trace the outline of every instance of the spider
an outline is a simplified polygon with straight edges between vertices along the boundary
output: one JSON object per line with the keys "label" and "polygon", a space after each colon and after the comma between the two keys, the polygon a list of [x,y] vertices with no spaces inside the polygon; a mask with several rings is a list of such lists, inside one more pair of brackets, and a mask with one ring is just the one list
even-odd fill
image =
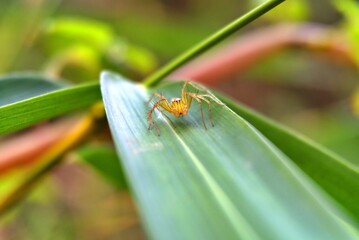
{"label": "spider", "polygon": [[[183,84],[181,98],[172,98],[170,102],[162,95],[158,93],[153,93],[147,103],[149,103],[155,96],[159,99],[155,102],[150,110],[149,110],[147,115],[149,124],[148,129],[149,131],[154,126],[156,130],[159,137],[160,135],[160,131],[152,117],[152,114],[156,108],[158,110],[173,124],[171,120],[160,108],[170,113],[176,117],[183,117],[187,115],[189,110],[191,106],[192,100],[195,99],[200,105],[201,116],[203,125],[206,130],[207,128],[204,119],[202,107],[202,100],[208,104],[210,123],[214,126],[213,119],[212,121],[211,104],[209,99],[213,100],[216,104],[223,105],[220,101],[213,96],[209,94],[198,94],[199,91],[206,92],[208,91],[197,86],[193,83],[189,81],[185,81],[184,86]],[[197,93],[188,92],[186,89],[187,85],[190,85],[197,90]]]}

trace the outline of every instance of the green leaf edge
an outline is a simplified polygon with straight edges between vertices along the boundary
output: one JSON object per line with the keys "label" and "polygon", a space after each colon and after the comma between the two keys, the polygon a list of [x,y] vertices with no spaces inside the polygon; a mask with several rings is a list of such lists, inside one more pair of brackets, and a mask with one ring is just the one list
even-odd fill
{"label": "green leaf edge", "polygon": [[[37,73],[33,73],[13,73],[6,75],[0,76],[0,107],[7,105],[33,97],[50,92],[55,91],[68,86],[68,85],[61,81],[55,81],[41,74]],[[16,94],[16,91],[20,93],[21,94]],[[36,85],[36,89],[32,88]]]}
{"label": "green leaf edge", "polygon": [[41,121],[56,117],[68,112],[78,110],[89,107],[95,102],[101,100],[101,95],[98,81],[94,83],[84,84],[51,92],[0,107],[0,135],[6,134],[25,128]]}

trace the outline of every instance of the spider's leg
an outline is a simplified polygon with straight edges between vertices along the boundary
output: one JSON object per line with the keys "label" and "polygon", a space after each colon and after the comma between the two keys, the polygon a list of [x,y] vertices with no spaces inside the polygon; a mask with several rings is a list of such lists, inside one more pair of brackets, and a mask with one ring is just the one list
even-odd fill
{"label": "spider's leg", "polygon": [[[168,100],[163,96],[157,93],[156,93],[153,95],[161,99],[154,103],[152,107],[148,112],[148,120],[149,124],[148,129],[149,130],[153,127],[155,127],[157,132],[158,136],[160,136],[160,131],[152,117],[152,115],[155,109],[159,110],[162,114],[163,113],[161,109],[158,108],[160,107],[169,112],[171,112],[171,109]],[[168,119],[170,118],[168,116],[164,114]],[[172,124],[172,121],[171,122]]]}
{"label": "spider's leg", "polygon": [[151,95],[151,96],[148,101],[146,101],[147,104],[151,102],[151,100],[155,97],[159,98],[161,100],[166,98],[162,95],[158,93],[154,93],[152,94]]}
{"label": "spider's leg", "polygon": [[198,98],[204,101],[208,104],[209,115],[210,121],[212,125],[213,128],[214,126],[214,124],[212,116],[211,105],[210,101],[204,97],[202,96],[204,95],[197,95]]}
{"label": "spider's leg", "polygon": [[187,80],[186,80],[183,86],[181,91],[183,92],[181,93],[184,93],[186,88],[187,88],[187,84],[190,82]]}
{"label": "spider's leg", "polygon": [[[160,131],[156,123],[153,119],[152,115],[155,109],[158,109],[159,111],[158,107],[162,101],[168,101],[165,99],[161,99],[154,103],[154,104],[150,110],[149,110],[147,114],[147,118],[149,123],[148,128],[148,130],[152,129],[152,127],[156,127],[155,128],[157,132],[158,136],[160,136]],[[155,96],[157,96],[157,94],[152,95]]]}
{"label": "spider's leg", "polygon": [[157,106],[155,105],[148,111],[148,120],[149,124],[148,126],[148,130],[151,130],[153,126],[154,128],[155,126],[156,131],[158,136],[160,136],[160,131],[158,127],[152,117],[152,114],[155,108],[156,110]]}
{"label": "spider's leg", "polygon": [[155,95],[155,93],[151,94],[151,96],[147,102],[146,100],[146,104],[149,104],[154,97]]}
{"label": "spider's leg", "polygon": [[201,94],[196,96],[203,100],[207,102],[209,107],[210,121],[211,119],[212,126],[214,126],[212,115],[211,106],[210,101],[206,98],[208,98],[212,100],[219,105],[223,106],[224,104],[221,102],[214,96],[210,94]]}
{"label": "spider's leg", "polygon": [[205,129],[207,130],[207,129],[204,119],[203,111],[202,107],[202,103],[199,99],[198,101],[200,105],[201,116],[203,124]]}
{"label": "spider's leg", "polygon": [[170,118],[171,117],[166,116],[168,115],[164,113],[165,112],[160,109],[158,107],[157,110],[158,110],[162,113],[161,114],[165,116],[167,120],[168,119],[169,120],[171,125],[175,128],[175,124],[173,122]]}
{"label": "spider's leg", "polygon": [[207,89],[204,88],[199,86],[196,84],[192,82],[188,81],[185,82],[190,85],[194,88],[199,91],[206,92],[207,92]]}
{"label": "spider's leg", "polygon": [[207,129],[204,119],[203,111],[202,106],[202,102],[200,98],[198,98],[197,94],[186,92],[186,94],[190,96],[192,98],[196,100],[200,105],[200,109],[202,122],[204,126],[205,129],[207,130]]}
{"label": "spider's leg", "polygon": [[[223,103],[221,102],[206,89],[202,87],[198,86],[195,84],[191,82],[188,82],[188,84],[195,88],[197,91],[196,96],[208,97],[209,98],[215,102],[220,105],[223,105]],[[199,91],[207,92],[207,94],[198,94],[198,90]]]}
{"label": "spider's leg", "polygon": [[197,96],[210,98],[212,100],[218,104],[219,105],[224,105],[223,103],[214,96],[210,94],[198,94]]}

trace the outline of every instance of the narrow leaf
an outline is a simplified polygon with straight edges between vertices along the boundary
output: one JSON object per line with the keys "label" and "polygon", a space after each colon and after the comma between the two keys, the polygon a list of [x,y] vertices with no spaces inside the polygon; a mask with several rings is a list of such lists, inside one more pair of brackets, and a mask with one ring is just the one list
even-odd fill
{"label": "narrow leaf", "polygon": [[101,96],[98,83],[92,83],[90,84],[84,84],[55,91],[7,105],[0,107],[0,135],[6,134],[32,125],[38,122],[55,117],[68,112],[81,109],[88,107],[97,101],[101,99]]}
{"label": "narrow leaf", "polygon": [[212,35],[205,39],[176,58],[148,77],[144,81],[144,85],[149,86],[153,86],[161,81],[165,77],[183,65],[187,62],[193,59],[197,56],[203,53],[225,39],[230,36],[238,30],[250,23],[276,6],[285,1],[286,0],[267,0],[255,8],[232,22],[219,30]]}
{"label": "narrow leaf", "polygon": [[4,76],[0,78],[0,106],[9,104],[42,94],[56,90],[66,86],[65,84],[59,82],[55,82],[48,79],[42,76],[33,74],[17,74],[15,75],[10,75]]}
{"label": "narrow leaf", "polygon": [[[139,207],[150,236],[154,239],[331,239],[355,239],[337,218],[351,222],[326,195],[281,152],[253,127],[227,107],[216,105],[213,111],[214,126],[204,130],[198,104],[194,103],[188,116],[182,119],[173,119],[175,128],[160,113],[154,117],[161,131],[161,136],[157,136],[156,131],[147,131],[146,113],[149,107],[145,103],[148,99],[151,91],[142,86],[131,83],[119,76],[105,71],[101,76],[101,88],[108,119],[113,136],[125,170],[138,202]],[[169,97],[179,97],[182,83],[173,83],[155,90]],[[204,108],[207,125],[210,126],[207,115],[208,109]]]}

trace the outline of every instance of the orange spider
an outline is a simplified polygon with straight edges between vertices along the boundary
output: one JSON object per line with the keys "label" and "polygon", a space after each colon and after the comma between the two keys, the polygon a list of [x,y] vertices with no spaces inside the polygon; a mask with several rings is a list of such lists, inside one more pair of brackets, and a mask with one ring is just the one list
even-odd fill
{"label": "orange spider", "polygon": [[162,111],[159,107],[172,114],[176,117],[182,117],[187,115],[189,110],[191,106],[192,99],[194,99],[200,104],[200,108],[202,120],[205,129],[207,129],[204,119],[203,115],[202,106],[202,100],[206,102],[208,105],[209,112],[209,116],[212,126],[214,126],[213,119],[212,121],[211,104],[207,98],[211,99],[219,105],[224,105],[220,101],[213,96],[209,94],[202,94],[194,93],[186,91],[187,84],[191,85],[194,88],[199,91],[207,91],[186,80],[182,88],[182,93],[181,98],[172,98],[170,102],[163,96],[158,93],[154,93],[150,98],[147,103],[151,101],[153,97],[157,97],[159,100],[154,103],[152,107],[148,112],[148,121],[149,123],[148,130],[155,126],[158,136],[160,136],[160,131],[152,117],[152,114],[156,108],[158,110],[172,123],[171,119]]}

